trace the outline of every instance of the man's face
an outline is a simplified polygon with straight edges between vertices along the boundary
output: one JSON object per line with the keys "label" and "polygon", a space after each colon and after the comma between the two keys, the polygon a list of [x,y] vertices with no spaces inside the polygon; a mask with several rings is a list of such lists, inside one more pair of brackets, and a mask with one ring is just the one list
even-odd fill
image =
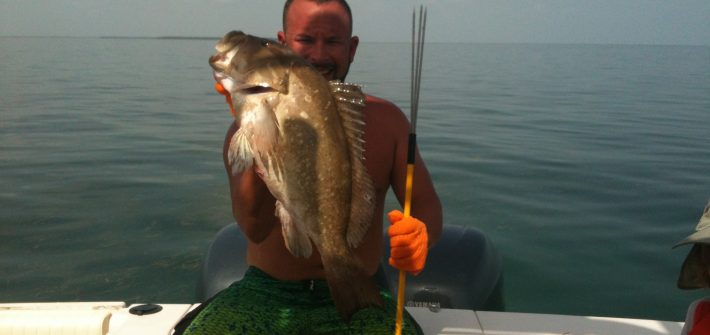
{"label": "man's face", "polygon": [[350,64],[353,61],[359,38],[351,36],[350,20],[345,9],[336,1],[320,4],[310,1],[294,1],[289,8],[286,18],[286,32],[278,32],[278,39],[316,67],[326,79],[343,81],[348,72]]}

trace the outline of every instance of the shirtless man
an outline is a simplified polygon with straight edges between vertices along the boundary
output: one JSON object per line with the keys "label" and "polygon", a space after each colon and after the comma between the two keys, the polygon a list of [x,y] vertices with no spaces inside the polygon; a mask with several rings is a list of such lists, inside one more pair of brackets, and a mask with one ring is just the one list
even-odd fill
{"label": "shirtless man", "polygon": [[[229,178],[233,215],[248,240],[247,261],[250,267],[243,279],[221,292],[197,317],[188,329],[188,334],[339,334],[343,333],[392,334],[397,302],[383,289],[384,308],[366,308],[356,313],[349,324],[342,321],[330,298],[319,253],[315,250],[310,258],[295,257],[286,249],[279,220],[274,214],[275,200],[253,168],[233,176],[227,161],[228,146],[238,126],[234,123],[228,130],[224,144],[224,161]],[[376,193],[376,205],[373,221],[361,244],[355,251],[371,275],[377,271],[383,252],[382,232],[383,228],[384,200],[390,186],[401,204],[404,200],[409,123],[402,111],[389,101],[367,95],[364,113],[365,127],[365,165],[374,182]],[[349,6],[342,0],[288,0],[284,6],[283,31],[278,32],[278,40],[312,63],[329,80],[344,80],[355,55],[359,40],[357,36],[352,36],[352,18]],[[401,212],[389,213],[389,220],[396,229],[390,229],[392,252],[391,265],[415,275],[422,270],[427,251],[439,238],[442,228],[442,208],[425,164],[417,152],[413,188],[411,218],[402,218]],[[411,321],[407,316],[403,330],[406,335],[416,333]]]}

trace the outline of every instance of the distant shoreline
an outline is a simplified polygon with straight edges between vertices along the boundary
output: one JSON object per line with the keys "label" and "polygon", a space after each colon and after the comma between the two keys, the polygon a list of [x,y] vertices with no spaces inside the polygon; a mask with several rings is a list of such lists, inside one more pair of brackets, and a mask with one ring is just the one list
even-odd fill
{"label": "distant shoreline", "polygon": [[218,40],[222,37],[202,37],[180,36],[159,36],[155,37],[147,36],[0,36],[0,38],[59,38],[82,39],[97,39],[95,38],[104,39],[151,39],[174,40]]}
{"label": "distant shoreline", "polygon": [[141,37],[119,36],[101,36],[98,38],[107,39],[152,39],[175,40],[219,40],[221,37],[200,37],[178,36],[169,36],[147,37]]}

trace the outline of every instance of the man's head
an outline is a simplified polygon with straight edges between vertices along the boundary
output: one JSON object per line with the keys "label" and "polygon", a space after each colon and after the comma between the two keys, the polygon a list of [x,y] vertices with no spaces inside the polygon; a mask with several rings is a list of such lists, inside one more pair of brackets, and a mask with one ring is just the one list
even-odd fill
{"label": "man's head", "polygon": [[359,40],[357,36],[352,36],[352,15],[349,7],[344,0],[287,0],[284,7],[283,20],[283,31],[278,32],[278,40],[312,63],[328,80],[344,80],[348,72],[350,64],[353,60]]}

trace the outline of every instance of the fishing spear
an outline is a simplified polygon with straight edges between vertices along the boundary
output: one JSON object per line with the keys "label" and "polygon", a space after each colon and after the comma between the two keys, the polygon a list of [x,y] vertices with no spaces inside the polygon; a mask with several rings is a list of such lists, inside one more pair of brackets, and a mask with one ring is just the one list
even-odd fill
{"label": "fishing spear", "polygon": [[[416,18],[416,9],[413,10],[412,19],[412,53],[411,76],[410,107],[410,130],[408,138],[407,167],[406,182],[405,186],[404,217],[409,217],[411,214],[411,204],[416,147],[416,127],[421,77],[423,49],[424,44],[427,10],[422,6],[420,6],[419,13],[418,30],[415,26]],[[406,274],[403,270],[399,270],[399,276],[397,298],[397,308],[395,334],[401,335],[403,314],[406,279]],[[417,31],[417,38],[415,42],[415,31]]]}

